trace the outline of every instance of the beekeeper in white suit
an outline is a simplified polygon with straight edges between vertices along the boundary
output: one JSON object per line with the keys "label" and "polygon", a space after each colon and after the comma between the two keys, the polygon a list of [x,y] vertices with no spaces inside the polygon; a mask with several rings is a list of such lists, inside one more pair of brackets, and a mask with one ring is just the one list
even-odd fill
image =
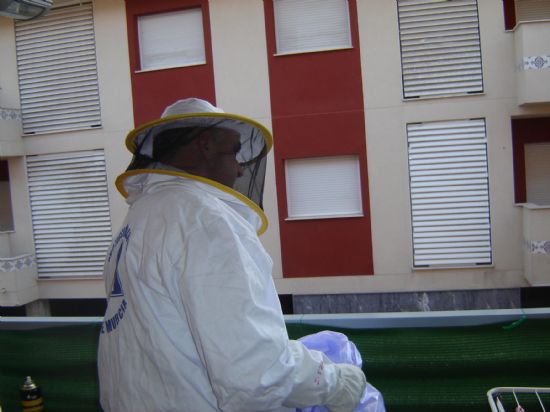
{"label": "beekeeper in white suit", "polygon": [[271,275],[272,262],[257,237],[266,229],[267,221],[260,207],[265,169],[265,157],[272,145],[271,134],[261,124],[241,116],[226,113],[203,100],[192,98],[179,101],[168,107],[159,120],[149,123],[130,132],[125,143],[135,156],[127,171],[117,179],[117,186],[130,205],[127,216],[109,251],[104,268],[108,304],[100,336],[98,359],[101,405],[106,412],[169,411],[207,412],[212,411],[283,411],[324,404],[333,412],[351,412],[359,401],[366,384],[365,376],[358,367],[334,364],[319,352],[306,349],[301,343],[289,339]]}

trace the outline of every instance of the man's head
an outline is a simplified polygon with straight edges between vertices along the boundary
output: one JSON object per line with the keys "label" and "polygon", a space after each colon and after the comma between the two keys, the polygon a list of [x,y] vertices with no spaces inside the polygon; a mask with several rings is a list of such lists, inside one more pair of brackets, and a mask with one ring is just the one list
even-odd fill
{"label": "man's head", "polygon": [[242,176],[243,170],[236,157],[241,148],[240,133],[230,129],[213,127],[201,128],[194,128],[170,129],[158,135],[155,140],[153,147],[153,157],[156,161],[176,168],[195,175],[205,177],[230,187],[234,185],[236,179]]}

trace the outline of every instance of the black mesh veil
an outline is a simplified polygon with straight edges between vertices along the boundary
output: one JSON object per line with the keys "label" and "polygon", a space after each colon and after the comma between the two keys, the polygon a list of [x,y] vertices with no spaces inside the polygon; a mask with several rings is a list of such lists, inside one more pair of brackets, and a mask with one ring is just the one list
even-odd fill
{"label": "black mesh veil", "polygon": [[177,118],[146,128],[132,136],[134,156],[126,171],[152,168],[174,170],[174,169],[162,163],[163,154],[177,149],[188,144],[206,130],[218,128],[237,131],[240,135],[241,148],[235,157],[242,168],[242,176],[238,177],[232,188],[247,197],[263,209],[263,196],[266,168],[266,156],[271,144],[269,132],[261,129],[254,124],[244,121],[239,118],[230,118],[218,116],[202,116],[196,117]]}

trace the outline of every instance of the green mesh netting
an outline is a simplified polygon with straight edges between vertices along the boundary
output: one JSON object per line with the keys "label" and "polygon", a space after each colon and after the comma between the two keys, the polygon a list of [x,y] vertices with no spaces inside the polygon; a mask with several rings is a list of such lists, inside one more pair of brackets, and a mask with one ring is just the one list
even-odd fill
{"label": "green mesh netting", "polygon": [[44,399],[44,412],[69,411],[99,411],[97,370],[96,366],[97,344],[100,327],[97,323],[92,325],[59,327],[53,328],[19,331],[0,331],[0,404],[5,412],[21,411],[19,399],[19,389],[26,376],[30,375],[41,388]]}
{"label": "green mesh netting", "polygon": [[[495,325],[472,327],[356,330],[332,329],[343,332],[355,343],[362,355],[363,365],[368,381],[383,394],[387,412],[411,411],[456,412],[490,411],[486,393],[492,387],[513,386],[527,386],[550,387],[550,320],[528,320],[513,329],[503,329],[503,325]],[[293,338],[324,329],[303,325],[288,325],[289,333]],[[550,398],[545,395],[544,401],[550,411]]]}
{"label": "green mesh netting", "polygon": [[[356,344],[362,355],[367,379],[384,394],[387,412],[412,411],[469,411],[489,411],[486,393],[490,388],[500,386],[537,386],[550,387],[550,320],[528,320],[513,329],[503,329],[502,324],[476,327],[412,329],[381,329],[359,330],[330,328],[344,333]],[[18,390],[26,375],[31,375],[42,388],[46,411],[98,411],[98,386],[95,363],[99,325],[88,325],[21,331],[0,331],[0,404],[5,412],[20,411]],[[288,325],[290,337],[295,338],[328,328],[296,324]],[[519,395],[522,404],[528,412],[542,410],[533,396]],[[503,399],[507,408],[514,411],[515,401],[509,394]],[[544,393],[541,398],[550,411],[550,397]]]}

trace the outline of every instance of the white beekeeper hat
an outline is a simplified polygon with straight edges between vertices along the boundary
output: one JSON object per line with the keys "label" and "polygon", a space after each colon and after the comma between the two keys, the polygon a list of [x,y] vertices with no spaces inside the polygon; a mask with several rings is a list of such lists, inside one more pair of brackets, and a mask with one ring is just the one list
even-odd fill
{"label": "white beekeeper hat", "polygon": [[237,155],[237,160],[243,165],[265,156],[272,147],[272,135],[263,125],[249,118],[239,115],[227,113],[205,100],[194,98],[187,98],[178,101],[166,107],[160,119],[147,123],[131,131],[126,137],[126,146],[134,155],[143,156],[153,159],[153,141],[162,132],[172,129],[199,127],[197,128],[224,128],[236,131],[240,134],[241,149]]}

